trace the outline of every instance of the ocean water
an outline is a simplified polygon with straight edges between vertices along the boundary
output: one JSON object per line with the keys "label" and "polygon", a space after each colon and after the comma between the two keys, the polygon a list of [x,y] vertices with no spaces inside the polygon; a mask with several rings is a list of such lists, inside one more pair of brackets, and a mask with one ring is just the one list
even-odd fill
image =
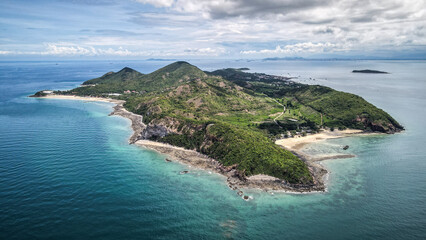
{"label": "ocean water", "polygon": [[[127,140],[131,133],[129,120],[110,115],[112,104],[65,100],[34,99],[25,97],[41,89],[67,89],[75,87],[85,80],[128,66],[147,73],[169,63],[156,61],[22,62],[0,62],[0,239],[246,239],[426,239],[426,147],[424,120],[426,116],[426,61],[420,61],[217,61],[199,61],[191,62],[204,70],[212,70],[225,67],[250,67],[251,71],[299,77],[296,81],[329,86],[340,90],[358,94],[395,117],[407,130],[400,134],[367,136],[328,140],[307,146],[303,151],[325,155],[340,152],[343,145],[351,146],[345,153],[355,154],[356,158],[329,160],[321,162],[330,170],[327,193],[303,194],[268,193],[254,190],[247,192],[254,198],[246,202],[226,186],[224,177],[176,163],[166,162],[164,155],[128,144]],[[351,74],[352,70],[365,68],[389,71],[389,75]],[[180,175],[181,170],[190,170],[190,174]]]}

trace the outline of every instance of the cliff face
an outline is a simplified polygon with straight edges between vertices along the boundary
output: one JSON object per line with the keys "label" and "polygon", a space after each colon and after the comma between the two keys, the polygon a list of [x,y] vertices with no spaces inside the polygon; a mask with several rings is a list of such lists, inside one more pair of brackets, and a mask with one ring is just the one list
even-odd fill
{"label": "cliff face", "polygon": [[179,133],[176,128],[176,124],[178,124],[178,122],[172,118],[168,117],[167,117],[163,119],[154,119],[149,123],[146,126],[141,133],[141,139],[145,139],[162,138],[172,133],[180,134]]}
{"label": "cliff face", "polygon": [[157,137],[163,138],[164,137],[168,135],[171,131],[166,127],[162,125],[154,124],[148,124],[146,128],[142,131],[141,136],[142,139],[151,139]]}
{"label": "cliff face", "polygon": [[162,138],[171,134],[178,134],[176,135],[187,134],[192,135],[197,131],[201,130],[202,126],[195,124],[189,124],[175,118],[171,117],[165,117],[163,118],[155,118],[148,123],[141,133],[141,139],[155,139]]}
{"label": "cliff face", "polygon": [[386,133],[391,134],[402,131],[403,129],[403,128],[399,126],[395,126],[394,124],[390,123],[384,124],[380,123],[376,123],[372,122],[374,123],[370,123],[370,129],[373,131]]}
{"label": "cliff face", "polygon": [[391,117],[388,122],[378,121],[371,121],[369,118],[357,116],[357,118],[353,121],[363,124],[366,129],[371,129],[371,131],[375,132],[379,132],[391,134],[404,130],[404,128],[394,120]]}

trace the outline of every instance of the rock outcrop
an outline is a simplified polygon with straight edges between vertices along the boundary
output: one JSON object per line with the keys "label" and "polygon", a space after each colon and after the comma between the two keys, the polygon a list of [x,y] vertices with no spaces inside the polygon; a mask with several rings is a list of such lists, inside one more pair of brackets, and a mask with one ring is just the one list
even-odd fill
{"label": "rock outcrop", "polygon": [[362,123],[366,129],[369,129],[374,132],[379,132],[391,134],[405,130],[402,126],[397,123],[390,123],[395,121],[390,120],[390,122],[385,124],[378,122],[370,121],[370,119],[366,117],[357,116],[354,120],[356,122]]}
{"label": "rock outcrop", "polygon": [[151,139],[154,137],[159,137],[161,138],[167,135],[171,132],[168,128],[162,125],[152,124],[148,124],[144,130],[142,131],[141,136],[142,139]]}

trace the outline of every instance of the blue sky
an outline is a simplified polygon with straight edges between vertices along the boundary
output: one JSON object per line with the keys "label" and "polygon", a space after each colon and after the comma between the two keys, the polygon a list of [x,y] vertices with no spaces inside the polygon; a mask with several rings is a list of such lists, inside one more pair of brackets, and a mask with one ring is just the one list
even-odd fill
{"label": "blue sky", "polygon": [[188,59],[195,58],[250,59],[272,57],[341,58],[426,58],[426,0],[391,0],[381,1],[359,0],[331,0],[327,1],[313,0],[182,0],[41,0],[24,1],[20,0],[1,0],[0,5],[0,59],[135,59],[158,58]]}

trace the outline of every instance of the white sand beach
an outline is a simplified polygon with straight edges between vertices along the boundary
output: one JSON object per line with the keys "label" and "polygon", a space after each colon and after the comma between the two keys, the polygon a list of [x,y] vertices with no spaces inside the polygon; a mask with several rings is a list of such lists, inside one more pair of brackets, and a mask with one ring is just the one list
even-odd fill
{"label": "white sand beach", "polygon": [[52,99],[60,99],[73,100],[92,101],[104,102],[119,103],[124,103],[124,101],[123,100],[119,100],[107,98],[95,97],[84,97],[72,95],[64,95],[50,94],[39,98]]}
{"label": "white sand beach", "polygon": [[300,136],[296,136],[296,137],[277,140],[275,143],[278,145],[282,146],[289,150],[294,151],[300,150],[304,145],[311,143],[328,139],[339,138],[345,137],[352,136],[363,133],[363,131],[362,130],[352,129],[348,129],[344,130],[340,130],[342,131],[336,130],[332,131],[328,130],[324,130],[319,133],[308,135],[304,137]]}

